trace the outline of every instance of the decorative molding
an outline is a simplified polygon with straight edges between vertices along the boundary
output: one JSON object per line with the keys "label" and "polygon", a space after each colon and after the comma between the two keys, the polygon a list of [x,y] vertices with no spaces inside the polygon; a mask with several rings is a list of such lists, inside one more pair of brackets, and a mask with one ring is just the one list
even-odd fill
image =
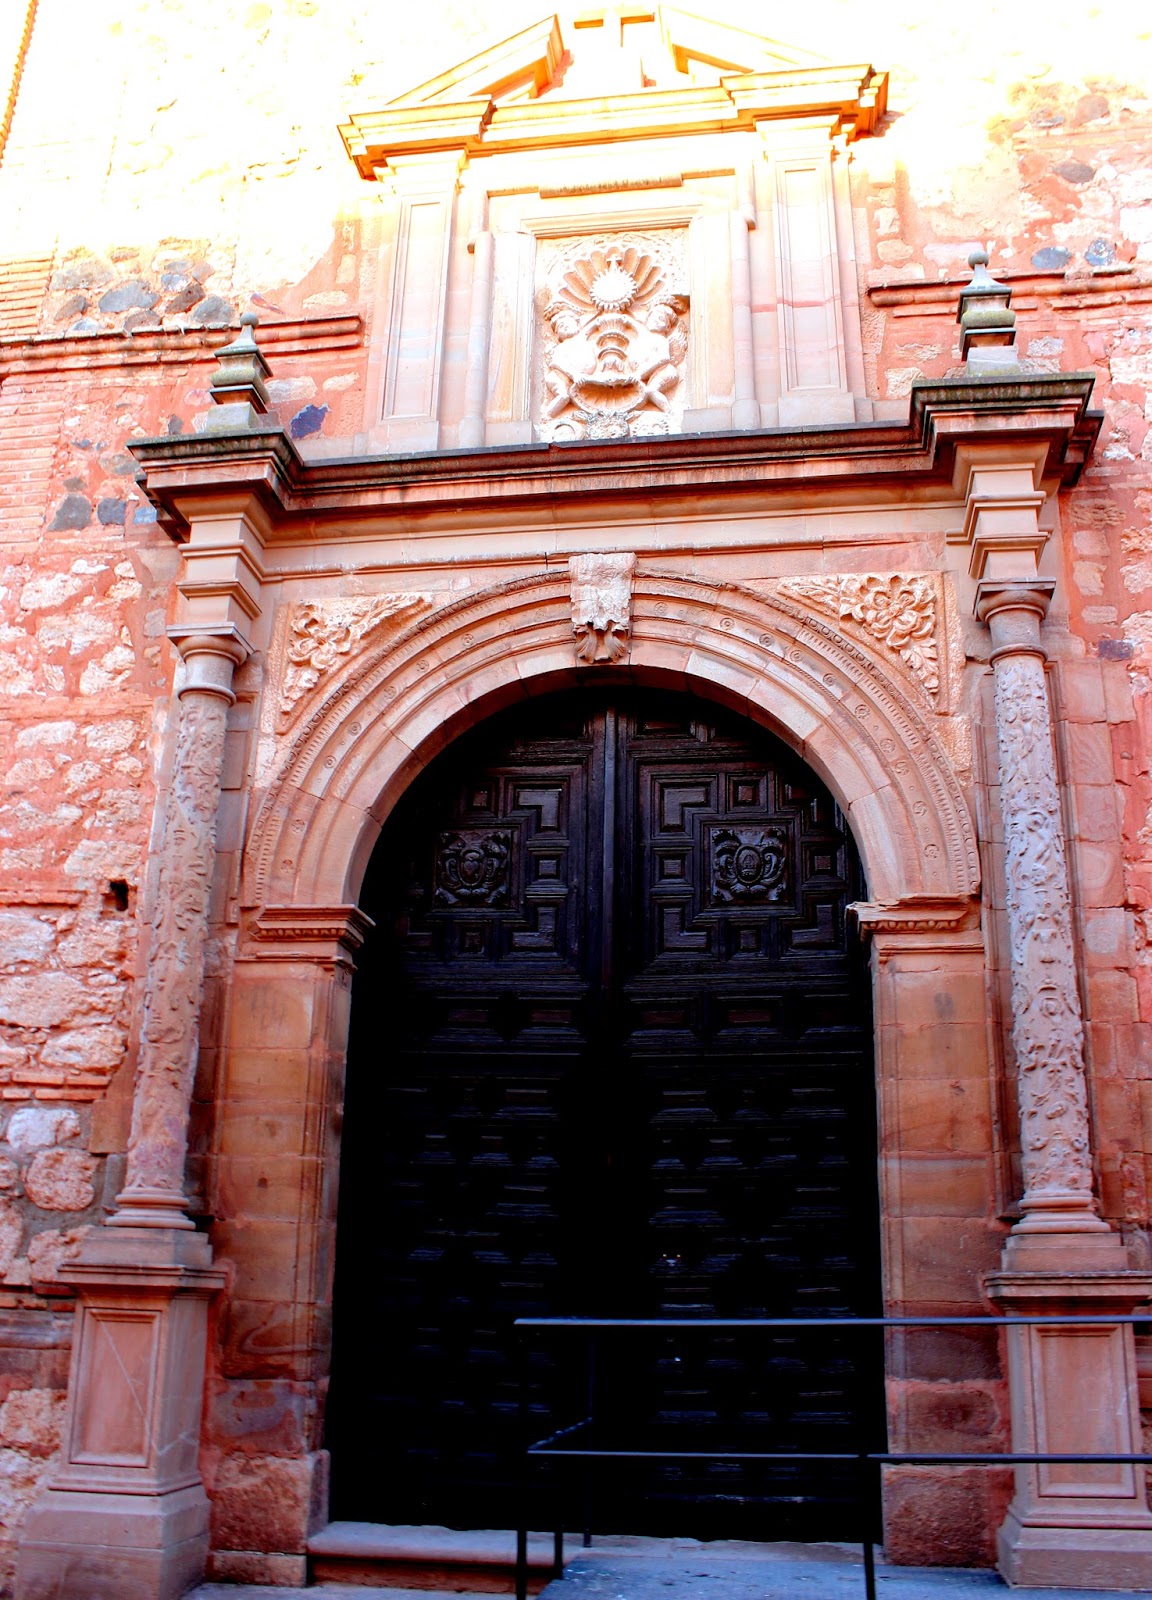
{"label": "decorative molding", "polygon": [[329,680],[336,669],[356,655],[387,621],[399,628],[433,603],[428,595],[405,594],[299,603],[290,608],[287,625],[286,662],[278,706],[278,731],[284,731],[299,713],[303,701]]}
{"label": "decorative molding", "polygon": [[855,624],[890,653],[898,658],[932,697],[938,693],[940,681],[937,636],[939,598],[937,581],[932,575],[851,575],[825,578],[781,580],[778,591],[837,618]]}
{"label": "decorative molding", "polygon": [[628,438],[676,431],[683,408],[683,371],[688,343],[686,316],[688,303],[678,251],[670,238],[618,235],[568,241],[545,260],[540,329],[543,354],[538,433],[547,440]]}
{"label": "decorative molding", "polygon": [[[980,866],[970,811],[955,770],[918,686],[836,623],[776,594],[653,570],[647,564],[633,574],[624,657],[683,672],[685,639],[693,640],[691,675],[746,681],[751,661],[760,675],[748,696],[787,728],[835,721],[847,706],[856,724],[850,736],[841,728],[827,758],[835,787],[842,749],[846,782],[858,769],[860,747],[883,775],[875,807],[861,808],[858,832],[878,897],[891,901],[924,894],[969,896],[980,884]],[[561,629],[572,625],[578,643],[588,644],[580,581],[587,556],[570,561],[464,594],[409,624],[380,651],[367,650],[311,703],[274,756],[245,851],[243,905],[341,896],[311,841],[323,813],[322,795],[338,792],[343,805],[369,813],[389,779],[389,758],[375,739],[350,736],[353,724],[367,732],[386,717],[395,752],[418,747],[440,720],[455,713],[481,676],[489,689],[529,683],[538,672],[555,673]],[[328,856],[338,877],[346,871],[338,854]],[[632,554],[614,557],[631,568]]]}
{"label": "decorative molding", "polygon": [[[237,331],[232,328],[176,328],[133,333],[113,331],[99,334],[0,340],[0,379],[30,371],[39,372],[134,366],[187,365],[215,360],[217,350],[233,341]],[[357,313],[261,324],[261,345],[276,358],[297,354],[319,355],[330,351],[359,349],[363,342],[363,318]]]}
{"label": "decorative molding", "polygon": [[351,966],[351,958],[362,946],[365,936],[376,924],[356,905],[344,904],[331,906],[290,905],[261,907],[248,923],[246,930],[248,941],[262,948],[251,952],[262,959],[283,960],[319,959]]}
{"label": "decorative molding", "polygon": [[[1098,304],[1101,296],[1127,304],[1152,301],[1152,281],[1143,265],[1120,263],[1086,273],[1003,269],[998,278],[1013,287],[1013,307],[1018,311],[1036,310],[1041,300],[1056,298],[1063,302],[1059,310],[1071,310]],[[969,281],[963,275],[955,274],[931,284],[904,284],[881,281],[870,284],[865,293],[875,307],[891,308],[895,317],[944,317],[955,320],[958,291]]]}
{"label": "decorative molding", "polygon": [[918,896],[894,903],[872,902],[853,902],[848,909],[864,937],[876,934],[930,934],[968,931],[977,926],[979,919],[979,903],[970,897],[945,897]]}
{"label": "decorative molding", "polygon": [[627,658],[629,651],[633,581],[636,567],[635,553],[604,553],[574,556],[569,559],[573,632],[577,640],[576,659],[578,665],[618,664]]}

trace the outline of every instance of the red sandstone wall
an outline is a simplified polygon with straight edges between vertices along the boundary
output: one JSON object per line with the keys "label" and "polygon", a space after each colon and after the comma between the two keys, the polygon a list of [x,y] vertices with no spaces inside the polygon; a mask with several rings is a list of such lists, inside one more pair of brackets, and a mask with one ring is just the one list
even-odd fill
{"label": "red sandstone wall", "polygon": [[[55,1444],[66,1363],[69,1306],[54,1273],[116,1189],[130,1087],[137,922],[172,665],[163,637],[178,558],[133,485],[129,438],[191,426],[206,406],[212,328],[253,302],[269,322],[366,315],[373,281],[374,199],[346,161],[334,125],[477,48],[481,7],[425,5],[412,20],[349,0],[110,4],[79,29],[71,0],[41,0],[0,175],[0,333],[0,734],[7,788],[0,817],[0,1519],[9,1542]],[[1016,283],[1021,353],[1040,370],[1092,368],[1107,420],[1095,458],[1064,508],[1058,541],[1069,614],[1050,619],[1086,988],[1094,1103],[1105,1208],[1140,1246],[1147,1226],[1152,1110],[1152,474],[1152,66],[1148,39],[1127,36],[1105,6],[1085,30],[1083,8],[1047,7],[1043,29],[1027,16],[959,25],[910,5],[869,8],[827,0],[790,19],[797,44],[892,69],[891,117],[882,137],[857,145],[853,162],[864,337],[872,396],[898,410],[917,376],[937,377],[956,365],[955,293],[973,244],[990,242],[994,270]],[[285,1380],[219,1383],[211,1465],[224,1537],[243,1549],[268,1500],[256,1462],[300,1453],[315,1430],[312,1402]],[[350,436],[360,425],[364,363],[354,322],[271,354],[278,414],[302,439]],[[995,1369],[980,1352],[968,1372],[910,1374],[904,1399],[938,1441],[976,1442],[1003,1428]],[[536,19],[535,2],[501,8],[502,32]],[[707,7],[756,28],[761,6]],[[982,1560],[989,1550],[961,1540],[951,1559]],[[980,794],[981,819],[995,824],[995,792]],[[994,770],[994,750],[983,748],[976,771]]]}

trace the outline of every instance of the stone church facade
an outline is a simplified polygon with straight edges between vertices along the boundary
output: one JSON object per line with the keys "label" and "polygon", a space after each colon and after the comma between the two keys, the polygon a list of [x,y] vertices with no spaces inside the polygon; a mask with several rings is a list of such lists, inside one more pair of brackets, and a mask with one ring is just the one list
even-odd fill
{"label": "stone church facade", "polygon": [[[450,1300],[470,1351],[517,1313],[580,1311],[581,1216],[622,1233],[612,1271],[648,1277],[624,1313],[1090,1316],[1096,1322],[891,1334],[881,1383],[891,1450],[1140,1453],[1152,1360],[1136,1314],[1149,1302],[1152,532],[1152,63],[1118,36],[1105,74],[1055,27],[1067,72],[1024,55],[977,84],[960,41],[951,102],[934,98],[931,62],[957,43],[942,22],[911,70],[875,49],[851,64],[663,5],[545,16],[492,43],[446,44],[417,88],[370,95],[388,46],[346,7],[254,5],[243,21],[232,128],[209,7],[179,53],[151,5],[116,5],[94,35],[61,41],[64,0],[32,0],[1,36],[0,204],[18,220],[0,266],[0,720],[8,788],[0,823],[0,1440],[8,1593],[177,1597],[200,1577],[302,1583],[334,1523],[469,1522],[468,1501],[407,1500],[386,1473],[361,1507],[347,1418],[401,1416],[355,1326],[379,1303],[414,1318],[397,1385]],[[877,1508],[890,1560],[992,1565],[1020,1584],[1152,1588],[1152,1514],[1139,1465],[967,1467],[926,1463],[885,1468]],[[500,1168],[489,1216],[447,1222],[426,1166]],[[633,1177],[621,1181],[610,1094],[629,1072]],[[415,1205],[412,1257],[469,1258],[466,1280],[395,1265]],[[802,1170],[777,1219],[751,1170]],[[407,1122],[388,1084],[425,1096],[434,1081],[442,1111]],[[465,1400],[498,1418],[511,1391],[474,1376]],[[315,102],[273,93],[276,61],[317,85]],[[94,116],[79,89],[94,60],[116,115]],[[863,1052],[849,1100],[835,1100],[849,1028]],[[412,1421],[411,1467],[442,1421],[431,1401]],[[824,1123],[794,1097],[827,1070]],[[609,1062],[573,1136],[578,1082]],[[775,1112],[756,1096],[760,1069],[786,1096]],[[491,1446],[479,1425],[444,1463]],[[592,1143],[617,1163],[571,1173]],[[507,1361],[499,1330],[475,1370]],[[833,1014],[857,969],[852,1018]]]}

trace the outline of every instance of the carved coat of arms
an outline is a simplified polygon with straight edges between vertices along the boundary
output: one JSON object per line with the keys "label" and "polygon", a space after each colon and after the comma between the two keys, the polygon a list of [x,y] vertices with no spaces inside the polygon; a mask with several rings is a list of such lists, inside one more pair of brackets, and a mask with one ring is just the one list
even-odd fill
{"label": "carved coat of arms", "polygon": [[548,438],[607,438],[668,431],[669,420],[679,408],[679,394],[687,345],[687,298],[676,286],[668,250],[651,241],[588,241],[565,252],[551,275],[544,315],[546,342],[541,403],[541,432]]}

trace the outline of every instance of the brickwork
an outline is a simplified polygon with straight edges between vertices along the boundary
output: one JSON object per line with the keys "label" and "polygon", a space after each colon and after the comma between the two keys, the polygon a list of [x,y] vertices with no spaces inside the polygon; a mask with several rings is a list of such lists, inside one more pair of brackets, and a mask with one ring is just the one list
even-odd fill
{"label": "brickwork", "polygon": [[[181,553],[138,483],[128,444],[143,437],[189,437],[204,429],[215,353],[244,310],[261,315],[261,346],[272,365],[269,423],[282,426],[311,461],[363,453],[376,398],[385,200],[349,160],[336,128],[487,43],[486,7],[437,4],[403,16],[347,0],[117,0],[77,27],[72,0],[38,0],[18,25],[0,18],[0,1593],[15,1538],[56,1448],[73,1293],[58,1277],[123,1183],[145,956],[139,919],[156,867],[148,852],[167,785],[178,667],[165,630],[177,615]],[[854,234],[861,359],[869,413],[881,424],[905,419],[913,384],[957,374],[957,296],[976,245],[989,245],[992,273],[1012,286],[1024,371],[1091,371],[1104,424],[1077,486],[1049,501],[1043,573],[1057,580],[1045,627],[1086,1037],[1093,1147],[1103,1215],[1128,1243],[1132,1265],[1152,1267],[1152,43],[1050,7],[1044,31],[1022,18],[927,18],[920,7],[817,2],[789,42],[891,71],[889,117],[847,149],[849,231]],[[277,585],[229,714],[199,1073],[192,1096],[189,1183],[193,1210],[214,1217],[216,1256],[233,1264],[236,1287],[213,1324],[203,1474],[213,1503],[214,1572],[290,1582],[300,1575],[304,1532],[324,1513],[321,1445],[345,993],[285,959],[276,987],[251,981],[251,948],[235,970],[247,856],[278,745],[275,653],[284,649],[280,605],[308,600],[321,578],[352,570],[353,541],[326,555],[322,517],[301,514],[300,539],[316,539],[308,559],[278,555]],[[891,996],[899,994],[899,1029],[878,1013],[878,1079],[900,1188],[892,1211],[892,1309],[975,1310],[1021,1193],[1011,1056],[1002,834],[987,633],[972,618],[966,550],[953,561],[956,506],[823,509],[800,532],[736,535],[704,501],[671,514],[649,538],[654,562],[685,574],[752,585],[888,568],[943,574],[939,682],[925,695],[980,832],[987,958],[969,946],[949,969],[949,1050],[938,1048],[941,967],[930,953],[890,956]],[[567,562],[547,519],[512,531],[496,511],[471,522],[467,558],[448,514],[397,509],[405,548],[373,524],[351,594],[383,584],[445,606],[457,593]],[[894,1425],[935,1449],[1007,1439],[1005,1379],[993,1351],[957,1340],[909,1343],[890,1374]],[[986,1473],[952,1478],[934,1521],[921,1488],[927,1468],[893,1479],[889,1504],[892,1558],[987,1564],[1008,1489]],[[755,327],[776,319],[763,226],[748,233]],[[445,307],[446,369],[463,368],[472,308],[457,287]],[[461,215],[450,241],[453,272],[475,248],[475,220]],[[501,7],[501,37],[538,20],[534,3]],[[761,27],[763,7],[716,5],[739,27]],[[497,681],[484,663],[450,713]],[[755,699],[735,664],[732,695]]]}

